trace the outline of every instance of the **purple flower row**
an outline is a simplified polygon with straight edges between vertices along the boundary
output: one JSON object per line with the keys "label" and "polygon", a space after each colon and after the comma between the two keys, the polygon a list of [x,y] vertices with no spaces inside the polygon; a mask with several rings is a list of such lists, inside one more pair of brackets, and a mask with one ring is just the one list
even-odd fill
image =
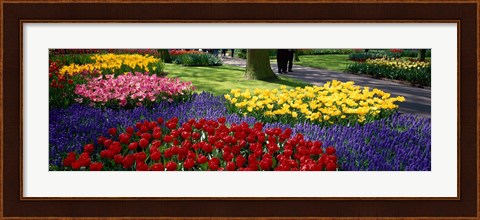
{"label": "purple flower row", "polygon": [[[361,126],[348,127],[337,125],[326,127],[304,123],[291,127],[294,133],[303,133],[308,140],[322,140],[326,146],[331,145],[336,147],[338,160],[339,170],[357,171],[362,170],[431,170],[431,124],[429,118],[419,118],[409,114],[395,114],[390,117]],[[57,166],[61,165],[61,156],[67,152],[73,150],[79,152],[84,144],[96,141],[99,134],[108,136],[107,129],[115,126],[121,130],[139,121],[148,120],[156,120],[159,116],[166,119],[177,116],[181,124],[191,118],[199,118],[214,119],[220,117],[227,117],[227,123],[238,123],[245,121],[251,125],[256,121],[254,117],[241,117],[235,114],[228,114],[224,104],[226,100],[222,97],[217,97],[207,93],[193,94],[191,101],[182,103],[173,103],[163,102],[156,104],[149,108],[142,107],[126,110],[100,109],[76,104],[64,109],[51,109],[49,122],[50,130],[50,166]],[[267,123],[264,128],[279,127],[283,129],[291,126],[275,123]]]}
{"label": "purple flower row", "polygon": [[[430,118],[422,118],[409,114],[403,114],[397,113],[389,117],[363,125],[356,125],[352,127],[347,127],[340,125],[336,125],[329,127],[323,127],[307,123],[297,124],[292,128],[293,133],[300,133],[304,134],[306,139],[311,140],[317,139],[323,141],[326,146],[331,145],[336,147],[339,160],[338,164],[341,170],[357,171],[362,170],[389,171],[405,170],[412,171],[427,171],[431,170],[431,125]],[[279,127],[283,129],[290,125],[284,125],[273,123],[265,125],[266,128],[273,127]]]}

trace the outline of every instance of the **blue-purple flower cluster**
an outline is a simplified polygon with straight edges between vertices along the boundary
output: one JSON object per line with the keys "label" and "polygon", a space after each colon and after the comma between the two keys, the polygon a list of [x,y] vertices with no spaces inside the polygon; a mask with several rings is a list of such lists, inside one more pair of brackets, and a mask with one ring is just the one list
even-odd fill
{"label": "blue-purple flower cluster", "polygon": [[[324,145],[329,146],[333,146],[337,149],[338,165],[340,170],[355,171],[398,171],[402,170],[409,171],[427,171],[431,170],[431,125],[430,118],[422,118],[409,114],[403,114],[397,113],[388,118],[383,119],[363,125],[356,125],[352,127],[348,127],[340,125],[336,125],[329,127],[323,127],[306,123],[293,126],[293,133],[300,133],[304,135],[306,139],[323,141]],[[264,127],[279,127],[283,129],[289,125],[275,124],[268,124]]]}
{"label": "blue-purple flower cluster", "polygon": [[[297,124],[291,128],[295,133],[303,133],[306,139],[323,141],[325,146],[333,145],[337,151],[339,170],[357,171],[362,170],[387,170],[391,171],[398,170],[431,170],[431,124],[429,118],[420,118],[407,114],[394,114],[393,116],[361,126],[348,127],[337,125],[329,127],[323,127],[307,123],[303,124]],[[241,117],[236,114],[228,114],[225,105],[225,99],[208,93],[193,94],[191,101],[175,104],[164,102],[148,108],[142,107],[128,110],[118,109],[101,109],[78,104],[72,105],[65,109],[51,109],[49,124],[50,152],[50,166],[59,167],[66,152],[73,151],[81,152],[82,145],[95,142],[100,135],[108,136],[107,130],[113,126],[121,130],[140,121],[149,120],[155,120],[160,117],[167,119],[178,116],[180,124],[191,118],[198,118],[215,119],[219,117],[226,117],[228,123],[239,123],[244,121],[252,125],[257,121],[252,117]],[[291,125],[267,123],[264,128],[279,127],[283,129]]]}

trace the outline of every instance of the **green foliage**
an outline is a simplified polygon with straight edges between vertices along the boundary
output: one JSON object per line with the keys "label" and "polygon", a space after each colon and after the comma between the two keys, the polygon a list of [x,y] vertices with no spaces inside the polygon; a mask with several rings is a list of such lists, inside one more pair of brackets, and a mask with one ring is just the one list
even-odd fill
{"label": "green foliage", "polygon": [[417,57],[418,55],[418,50],[413,50],[409,49],[407,50],[403,50],[401,53],[400,57]]}
{"label": "green foliage", "polygon": [[77,84],[83,84],[87,82],[87,81],[83,76],[79,75],[75,75],[71,77],[69,76],[61,78],[53,74],[50,80],[49,93],[49,104],[50,108],[64,108],[74,103],[77,96],[74,92],[75,88]]}
{"label": "green foliage", "polygon": [[172,62],[176,64],[180,64],[184,66],[220,66],[223,64],[221,60],[217,57],[211,54],[203,53],[205,54],[185,54],[172,56]]}
{"label": "green foliage", "polygon": [[235,53],[237,56],[238,57],[242,59],[246,59],[247,50],[245,49],[237,49],[236,51],[235,49]]}
{"label": "green foliage", "polygon": [[51,55],[50,57],[50,61],[59,63],[63,65],[77,64],[79,65],[91,63],[95,63],[96,62],[92,59],[91,58],[92,54],[67,54],[63,55]]}
{"label": "green foliage", "polygon": [[385,54],[374,51],[371,51],[367,52],[353,52],[349,54],[348,59],[354,61],[364,61],[368,59],[372,59],[384,57],[385,55]]}
{"label": "green foliage", "polygon": [[348,54],[353,52],[353,50],[351,49],[301,49],[299,50],[298,51],[299,55],[317,55],[334,54]]}

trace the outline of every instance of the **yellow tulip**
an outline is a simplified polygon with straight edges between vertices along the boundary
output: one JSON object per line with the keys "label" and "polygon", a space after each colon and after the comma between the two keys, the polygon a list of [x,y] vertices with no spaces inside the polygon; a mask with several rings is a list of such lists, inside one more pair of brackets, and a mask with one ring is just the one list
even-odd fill
{"label": "yellow tulip", "polygon": [[368,115],[377,115],[382,111],[386,109],[394,109],[399,107],[393,103],[405,101],[404,97],[390,97],[390,94],[375,88],[363,87],[357,86],[351,81],[345,83],[338,81],[326,82],[323,86],[309,86],[302,88],[298,87],[294,89],[287,90],[287,86],[279,89],[268,90],[264,89],[255,89],[253,95],[248,91],[232,90],[230,94],[237,98],[241,104],[235,106],[242,108],[248,104],[248,108],[246,109],[249,114],[254,112],[269,117],[275,117],[275,115],[283,115],[288,114],[295,118],[299,118],[300,114],[308,120],[317,122],[328,121],[330,124],[330,118],[335,117],[339,120],[345,119],[349,117],[354,117],[361,122],[365,121],[364,117]]}

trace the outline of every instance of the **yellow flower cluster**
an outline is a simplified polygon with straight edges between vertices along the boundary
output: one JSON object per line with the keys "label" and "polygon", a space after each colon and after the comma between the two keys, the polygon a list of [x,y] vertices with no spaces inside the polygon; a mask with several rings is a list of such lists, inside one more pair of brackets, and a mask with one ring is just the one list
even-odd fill
{"label": "yellow flower cluster", "polygon": [[420,69],[430,67],[431,63],[428,61],[416,61],[402,60],[394,58],[382,58],[380,59],[370,59],[366,60],[367,65],[368,64],[379,65],[387,66],[392,68],[401,69],[411,70],[412,69]]}
{"label": "yellow flower cluster", "polygon": [[304,88],[287,89],[284,85],[280,89],[266,90],[260,89],[240,91],[238,88],[225,95],[228,109],[239,114],[255,116],[258,120],[287,122],[308,121],[315,123],[324,124],[342,123],[346,124],[361,123],[374,120],[388,115],[394,112],[398,107],[395,102],[401,102],[406,101],[404,97],[400,96],[392,98],[389,93],[376,89],[370,90],[370,88],[357,86],[351,81],[345,83],[334,80],[321,86],[308,86]]}
{"label": "yellow flower cluster", "polygon": [[67,74],[70,76],[83,72],[83,71],[92,72],[95,70],[98,70],[98,73],[102,73],[101,72],[94,64],[85,64],[81,65],[77,64],[70,64],[70,65],[62,67],[59,72],[60,74],[60,76],[65,76],[63,75]]}
{"label": "yellow flower cluster", "polygon": [[[85,64],[81,65],[75,64],[71,64],[67,66],[63,66],[60,70],[60,76],[67,74],[71,76],[82,72],[85,70],[90,72],[94,70],[108,70],[108,72],[114,72],[121,69],[125,67],[129,68],[133,70],[139,68],[147,72],[151,71],[148,67],[149,64],[154,63],[159,61],[159,59],[149,55],[131,54],[108,54],[96,54],[90,57],[96,62],[92,64]],[[153,67],[153,71],[156,69]]]}

